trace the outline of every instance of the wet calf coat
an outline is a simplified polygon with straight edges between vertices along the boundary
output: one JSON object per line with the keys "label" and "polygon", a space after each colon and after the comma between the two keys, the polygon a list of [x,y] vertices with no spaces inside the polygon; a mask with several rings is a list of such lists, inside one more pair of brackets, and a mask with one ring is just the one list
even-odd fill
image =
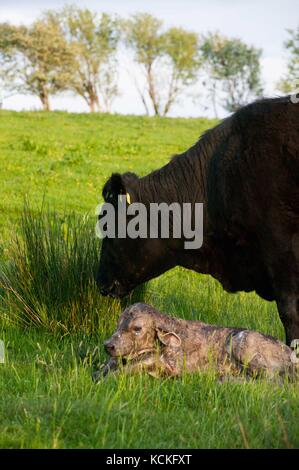
{"label": "wet calf coat", "polygon": [[242,370],[251,375],[258,375],[262,373],[272,376],[293,373],[296,367],[292,361],[293,350],[277,339],[257,332],[239,328],[230,328],[208,325],[200,321],[188,321],[172,317],[161,313],[152,307],[146,304],[137,303],[125,309],[120,317],[116,331],[111,338],[105,341],[105,348],[112,358],[93,375],[95,380],[108,373],[119,368],[120,364],[125,365],[123,370],[131,373],[145,371],[154,376],[179,376],[183,371],[190,372],[202,371],[213,368],[223,375],[229,374],[238,375]]}

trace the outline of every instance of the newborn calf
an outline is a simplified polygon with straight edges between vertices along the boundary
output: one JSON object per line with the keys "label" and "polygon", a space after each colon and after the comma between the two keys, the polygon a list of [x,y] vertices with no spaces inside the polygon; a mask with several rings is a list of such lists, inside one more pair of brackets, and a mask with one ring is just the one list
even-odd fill
{"label": "newborn calf", "polygon": [[272,375],[289,373],[295,369],[292,349],[272,337],[253,331],[237,328],[229,328],[208,325],[200,321],[188,321],[167,316],[147,304],[137,303],[125,309],[120,317],[116,332],[104,343],[105,347],[111,358],[94,376],[95,381],[112,370],[116,370],[122,364],[125,370],[131,373],[144,370],[155,376],[173,376],[180,375],[184,370],[188,372],[201,371],[212,367],[222,375],[231,374],[235,375],[243,371],[252,375],[258,375],[263,372]]}

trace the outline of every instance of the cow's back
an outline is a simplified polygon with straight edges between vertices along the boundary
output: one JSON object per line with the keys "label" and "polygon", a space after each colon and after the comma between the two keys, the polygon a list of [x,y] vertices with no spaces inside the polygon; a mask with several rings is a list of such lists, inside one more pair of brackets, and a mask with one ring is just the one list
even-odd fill
{"label": "cow's back", "polygon": [[221,142],[211,157],[208,172],[208,200],[209,214],[214,223],[231,231],[233,224],[245,225],[247,229],[251,226],[254,232],[260,223],[265,223],[273,213],[286,209],[289,216],[292,211],[298,215],[299,206],[299,105],[293,104],[288,97],[279,99],[264,100],[253,103],[240,110],[231,117],[230,132]]}
{"label": "cow's back", "polygon": [[[230,269],[231,285],[231,290],[256,290],[265,298],[273,298],[273,293],[269,273],[275,269],[274,264],[285,257],[285,253],[292,253],[292,257],[296,256],[299,263],[299,104],[294,104],[287,98],[261,100],[243,108],[230,117],[230,130],[217,147],[210,159],[207,178],[208,182],[208,192],[207,196],[209,224],[209,232],[214,234],[219,246],[222,242],[224,255],[231,264]],[[212,138],[213,129],[209,137]]]}

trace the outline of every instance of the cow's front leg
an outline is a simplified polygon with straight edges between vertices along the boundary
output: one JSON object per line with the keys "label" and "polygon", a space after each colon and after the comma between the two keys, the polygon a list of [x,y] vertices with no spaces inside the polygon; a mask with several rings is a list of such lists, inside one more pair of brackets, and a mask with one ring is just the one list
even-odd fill
{"label": "cow's front leg", "polygon": [[299,296],[291,294],[289,295],[282,296],[277,302],[278,311],[285,330],[286,340],[286,344],[290,346],[292,341],[295,339],[299,339]]}

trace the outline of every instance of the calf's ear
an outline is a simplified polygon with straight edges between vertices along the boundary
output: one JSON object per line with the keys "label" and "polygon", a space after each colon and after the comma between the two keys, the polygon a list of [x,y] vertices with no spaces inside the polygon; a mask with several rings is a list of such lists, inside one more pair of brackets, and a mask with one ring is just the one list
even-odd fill
{"label": "calf's ear", "polygon": [[163,345],[175,348],[177,348],[181,346],[181,340],[179,336],[176,333],[172,332],[166,332],[160,329],[157,329],[157,335],[159,340]]}

